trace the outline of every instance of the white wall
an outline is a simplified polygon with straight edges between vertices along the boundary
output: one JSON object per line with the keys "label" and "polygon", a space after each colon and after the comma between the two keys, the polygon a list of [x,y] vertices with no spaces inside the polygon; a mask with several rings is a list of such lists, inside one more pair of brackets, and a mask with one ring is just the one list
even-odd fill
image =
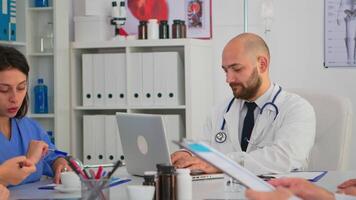
{"label": "white wall", "polygon": [[[353,105],[354,120],[353,121],[353,132],[350,152],[356,152],[356,94],[355,90],[356,82],[356,67],[352,68],[323,68],[323,32],[324,0],[274,0],[275,15],[275,19],[272,26],[272,31],[268,37],[268,42],[271,52],[271,75],[273,80],[285,88],[309,88],[323,92],[345,96],[350,98]],[[243,31],[243,0],[212,0],[213,6],[213,32],[215,48],[214,91],[215,96],[214,103],[219,102],[231,93],[225,81],[225,77],[221,68],[221,51],[223,47],[230,38]],[[258,33],[263,37],[263,30],[262,19],[260,16],[260,5],[262,0],[249,1],[249,31]],[[356,169],[356,158],[351,155],[349,161],[349,168]]]}
{"label": "white wall", "polygon": [[[353,124],[354,126],[350,153],[356,151],[356,93],[353,89],[356,85],[356,68],[329,68],[327,69],[323,67],[323,30],[324,0],[274,0],[275,12],[275,19],[272,26],[272,32],[269,34],[267,42],[270,47],[272,60],[271,63],[271,75],[273,80],[285,88],[309,88],[317,90],[321,92],[328,92],[349,97],[354,105],[353,111],[355,115]],[[243,31],[243,0],[212,0],[213,26],[213,36],[215,56],[213,84],[214,82],[214,102],[216,103],[222,100],[231,93],[230,89],[225,82],[224,72],[221,69],[221,52],[223,47],[229,39]],[[248,28],[250,32],[254,32],[263,36],[263,24],[260,15],[261,4],[262,0],[249,0],[249,23]],[[352,159],[350,158],[349,168],[356,169],[356,156]],[[78,5],[74,4],[74,16],[78,11]]]}

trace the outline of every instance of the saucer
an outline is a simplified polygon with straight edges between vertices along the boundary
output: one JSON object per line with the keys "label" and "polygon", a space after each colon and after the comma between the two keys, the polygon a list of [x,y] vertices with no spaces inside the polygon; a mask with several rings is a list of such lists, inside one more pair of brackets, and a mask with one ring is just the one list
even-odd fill
{"label": "saucer", "polygon": [[64,187],[64,185],[58,185],[54,187],[55,190],[63,193],[69,193],[76,192],[81,190],[81,187],[77,187],[71,188]]}

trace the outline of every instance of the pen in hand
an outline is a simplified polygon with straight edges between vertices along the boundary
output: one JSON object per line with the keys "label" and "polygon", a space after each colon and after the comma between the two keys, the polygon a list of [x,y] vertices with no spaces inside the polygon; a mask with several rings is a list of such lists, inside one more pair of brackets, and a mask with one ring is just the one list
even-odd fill
{"label": "pen in hand", "polygon": [[67,155],[69,154],[67,152],[59,151],[61,150],[52,149],[48,149],[48,151],[52,152],[58,155],[68,156]]}

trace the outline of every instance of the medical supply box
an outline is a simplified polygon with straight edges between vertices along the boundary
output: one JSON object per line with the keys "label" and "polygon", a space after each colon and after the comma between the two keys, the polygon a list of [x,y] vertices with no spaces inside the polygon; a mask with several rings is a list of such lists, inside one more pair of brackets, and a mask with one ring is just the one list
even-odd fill
{"label": "medical supply box", "polygon": [[110,40],[113,38],[114,34],[114,28],[115,27],[110,24],[110,19],[109,17],[101,16],[76,16],[75,18],[74,16],[75,32],[75,41],[78,42],[84,42],[105,41]]}

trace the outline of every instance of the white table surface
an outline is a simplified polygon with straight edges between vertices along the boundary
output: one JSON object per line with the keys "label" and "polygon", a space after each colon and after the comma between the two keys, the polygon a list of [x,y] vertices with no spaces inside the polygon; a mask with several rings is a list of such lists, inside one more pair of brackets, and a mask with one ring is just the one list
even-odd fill
{"label": "white table surface", "polygon": [[[219,179],[215,180],[193,181],[193,200],[207,199],[216,199],[214,200],[223,199],[236,200],[240,199],[244,199],[244,189],[241,188],[233,189],[226,186],[226,179]],[[39,190],[38,187],[51,183],[51,179],[39,182],[23,185],[16,187],[10,188],[10,199],[76,199],[80,198],[80,192],[68,193],[61,193],[57,191],[53,190]],[[356,178],[356,171],[346,171],[342,172],[334,171],[330,171],[321,179],[315,184],[326,188],[331,191],[335,191],[338,184],[348,179],[352,178]],[[114,187],[110,188],[110,199],[128,199],[127,195],[126,190],[127,185],[142,184],[143,179],[138,177],[128,176],[126,171],[123,167],[123,169],[119,169],[117,173],[115,173],[115,177],[128,177],[132,179],[132,181],[128,183]]]}

